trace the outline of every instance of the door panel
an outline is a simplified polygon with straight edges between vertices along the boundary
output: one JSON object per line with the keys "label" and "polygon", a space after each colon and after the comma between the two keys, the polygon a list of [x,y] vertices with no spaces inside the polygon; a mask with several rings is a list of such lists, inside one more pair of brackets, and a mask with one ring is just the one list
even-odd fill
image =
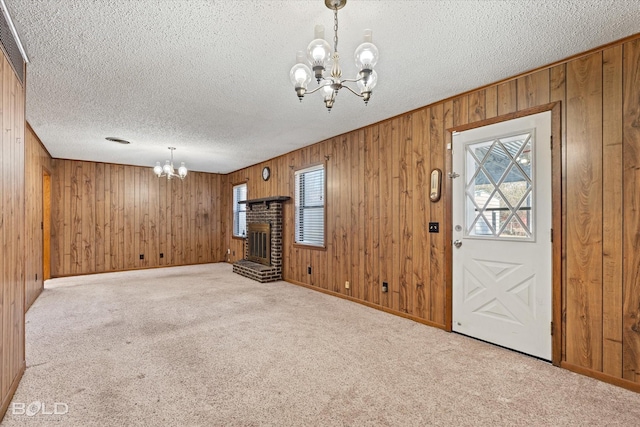
{"label": "door panel", "polygon": [[453,134],[453,171],[459,175],[453,182],[453,330],[471,336],[545,359],[551,360],[552,277],[551,210],[551,112],[546,112]]}

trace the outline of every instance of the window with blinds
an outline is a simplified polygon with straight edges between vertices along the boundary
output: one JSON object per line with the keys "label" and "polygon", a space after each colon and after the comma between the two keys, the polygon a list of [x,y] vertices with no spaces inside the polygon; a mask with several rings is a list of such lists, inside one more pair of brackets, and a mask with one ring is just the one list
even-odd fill
{"label": "window with blinds", "polygon": [[296,243],[318,246],[324,246],[324,237],[325,211],[324,207],[325,191],[325,174],[324,165],[319,165],[309,168],[300,170],[295,172],[295,239]]}
{"label": "window with blinds", "polygon": [[246,237],[246,204],[238,202],[247,200],[247,184],[240,184],[233,187],[233,235],[237,237]]}

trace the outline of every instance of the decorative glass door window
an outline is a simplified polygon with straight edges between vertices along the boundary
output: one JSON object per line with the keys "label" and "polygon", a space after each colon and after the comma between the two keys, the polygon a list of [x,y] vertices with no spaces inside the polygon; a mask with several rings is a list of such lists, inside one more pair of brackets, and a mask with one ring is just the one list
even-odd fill
{"label": "decorative glass door window", "polygon": [[498,138],[467,144],[465,148],[465,208],[466,216],[465,236],[505,240],[513,239],[521,241],[526,240],[534,241],[534,180],[533,174],[535,163],[534,154],[534,129]]}

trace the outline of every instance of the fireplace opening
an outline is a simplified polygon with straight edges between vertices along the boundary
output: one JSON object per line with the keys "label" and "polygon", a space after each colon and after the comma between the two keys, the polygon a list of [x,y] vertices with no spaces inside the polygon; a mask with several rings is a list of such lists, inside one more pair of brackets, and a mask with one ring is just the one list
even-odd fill
{"label": "fireplace opening", "polygon": [[247,225],[248,229],[247,241],[248,247],[248,260],[262,264],[267,266],[271,266],[270,252],[271,228],[269,223],[250,223]]}

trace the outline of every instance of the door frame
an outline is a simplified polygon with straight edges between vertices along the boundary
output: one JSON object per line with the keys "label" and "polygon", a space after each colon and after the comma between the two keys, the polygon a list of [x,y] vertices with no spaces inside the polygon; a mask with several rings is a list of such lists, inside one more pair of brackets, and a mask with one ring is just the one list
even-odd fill
{"label": "door frame", "polygon": [[[454,132],[460,132],[539,113],[551,111],[551,177],[552,193],[551,197],[552,215],[552,309],[552,364],[560,367],[562,356],[563,331],[562,322],[563,292],[562,281],[564,255],[563,250],[564,210],[562,206],[563,183],[562,176],[562,167],[563,157],[561,103],[558,101],[489,119],[453,127],[446,129],[446,159],[444,183],[445,205],[445,215],[447,223],[451,223],[453,212],[452,206],[453,202],[452,192],[453,186],[449,174],[453,172],[452,139]],[[452,227],[448,226],[445,230],[446,290],[446,300],[445,325],[447,331],[452,332],[453,280],[453,260]]]}
{"label": "door frame", "polygon": [[42,236],[42,276],[43,284],[45,280],[51,279],[51,198],[51,174],[49,170],[43,167],[42,172],[42,230],[41,228]]}

